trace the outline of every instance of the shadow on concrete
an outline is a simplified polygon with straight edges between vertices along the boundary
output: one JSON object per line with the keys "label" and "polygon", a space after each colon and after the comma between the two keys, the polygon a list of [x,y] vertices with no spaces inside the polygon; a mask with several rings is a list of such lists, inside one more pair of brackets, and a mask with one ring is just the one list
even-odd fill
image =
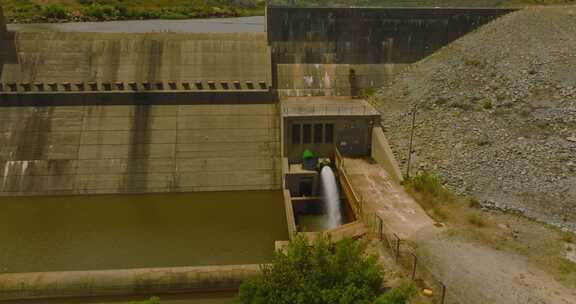
{"label": "shadow on concrete", "polygon": [[84,92],[30,92],[10,93],[0,94],[0,107],[5,106],[76,106],[99,105],[174,105],[213,104],[267,104],[276,103],[278,99],[277,93],[272,90],[263,90],[261,91],[222,91],[218,92],[208,91],[194,91],[190,92],[186,91],[163,92],[159,91],[153,92],[92,92],[88,91]]}
{"label": "shadow on concrete", "polygon": [[408,64],[416,62],[428,56],[448,44],[495,19],[514,11],[514,9],[484,8],[314,8],[269,7],[267,13],[267,25],[268,41],[272,49],[273,64]]}
{"label": "shadow on concrete", "polygon": [[4,70],[4,65],[8,63],[18,63],[18,53],[16,50],[16,34],[13,32],[7,32],[0,28],[0,82],[2,79],[2,73]]}
{"label": "shadow on concrete", "polygon": [[14,32],[9,32],[6,30],[6,26],[2,12],[0,7],[0,80],[1,82],[5,63],[17,63],[18,59],[17,57],[16,42],[16,36]]}

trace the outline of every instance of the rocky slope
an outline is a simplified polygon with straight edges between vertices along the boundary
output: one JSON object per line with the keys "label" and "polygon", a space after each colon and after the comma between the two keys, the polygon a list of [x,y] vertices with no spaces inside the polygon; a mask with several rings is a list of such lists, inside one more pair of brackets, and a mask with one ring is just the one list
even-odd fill
{"label": "rocky slope", "polygon": [[413,65],[388,86],[380,90],[377,97],[383,116],[384,127],[400,162],[406,169],[411,121],[411,112],[414,105],[417,110],[412,170],[431,170],[440,175],[451,189],[476,197],[487,207],[515,210],[540,220],[576,231],[576,7],[558,7],[554,8],[530,8],[505,16],[466,36],[422,61]]}

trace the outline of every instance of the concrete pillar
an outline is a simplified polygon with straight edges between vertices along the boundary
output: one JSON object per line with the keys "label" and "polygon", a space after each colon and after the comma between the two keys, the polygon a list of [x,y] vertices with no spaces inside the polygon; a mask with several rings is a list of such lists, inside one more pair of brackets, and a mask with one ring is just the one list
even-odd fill
{"label": "concrete pillar", "polygon": [[77,81],[76,86],[78,90],[79,91],[83,91],[85,90],[85,86],[84,82],[78,82]]}

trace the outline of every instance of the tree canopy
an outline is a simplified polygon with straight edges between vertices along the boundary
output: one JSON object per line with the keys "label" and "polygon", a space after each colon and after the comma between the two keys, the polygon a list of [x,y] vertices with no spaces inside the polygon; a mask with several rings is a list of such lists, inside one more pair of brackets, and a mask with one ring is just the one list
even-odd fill
{"label": "tree canopy", "polygon": [[262,304],[266,303],[287,304],[336,304],[371,304],[382,293],[383,277],[383,271],[377,261],[376,257],[365,253],[366,243],[347,240],[334,244],[325,239],[321,238],[311,245],[304,237],[298,237],[290,243],[285,252],[277,252],[271,265],[263,268],[261,276],[247,281],[241,285],[238,297],[239,303],[250,304]]}

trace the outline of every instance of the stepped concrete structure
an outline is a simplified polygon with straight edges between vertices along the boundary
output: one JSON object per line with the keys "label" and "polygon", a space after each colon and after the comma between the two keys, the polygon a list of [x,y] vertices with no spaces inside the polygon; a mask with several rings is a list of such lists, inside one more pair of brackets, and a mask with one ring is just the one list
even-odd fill
{"label": "stepped concrete structure", "polygon": [[0,120],[0,195],[86,194],[97,193],[128,193],[278,189],[280,177],[278,162],[280,158],[278,108],[268,86],[271,78],[270,57],[264,34],[152,34],[16,33],[6,38],[2,45],[15,47],[18,60],[3,62]]}

